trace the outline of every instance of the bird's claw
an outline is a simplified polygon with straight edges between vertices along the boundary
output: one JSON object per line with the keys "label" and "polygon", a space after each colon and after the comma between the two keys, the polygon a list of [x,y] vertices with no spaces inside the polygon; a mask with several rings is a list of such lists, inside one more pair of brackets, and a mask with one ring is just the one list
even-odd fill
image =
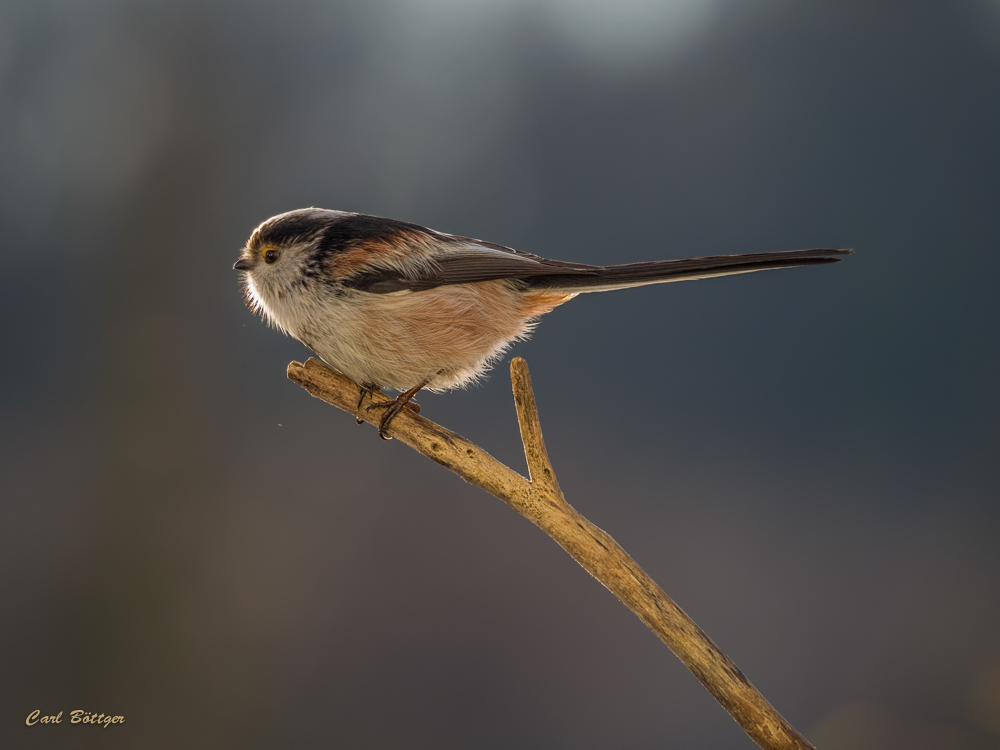
{"label": "bird's claw", "polygon": [[378,430],[379,437],[386,441],[392,439],[385,432],[389,425],[397,415],[407,408],[411,409],[415,413],[419,413],[419,405],[406,401],[401,397],[406,395],[401,393],[401,396],[391,401],[372,404],[366,409],[366,413],[378,408],[385,408],[385,412],[382,417],[379,423]]}
{"label": "bird's claw", "polygon": [[[379,422],[378,431],[379,437],[384,440],[392,439],[385,432],[391,422],[404,408],[408,408],[415,414],[420,413],[420,405],[411,399],[431,380],[427,379],[417,386],[399,394],[395,399],[371,404],[365,409],[366,413],[376,409],[384,408],[386,410]],[[362,386],[361,398],[358,403],[359,411],[363,401],[366,387]],[[373,393],[372,388],[367,388],[369,393]],[[359,423],[363,420],[358,419]]]}
{"label": "bird's claw", "polygon": [[[420,405],[416,402],[411,399],[405,400],[399,408],[394,410],[392,414],[388,414],[384,416],[380,423],[379,430],[380,437],[387,440],[391,439],[384,434],[384,430],[393,417],[403,408],[408,408],[415,413],[420,413]],[[364,418],[359,414],[366,396],[373,398],[375,392],[380,390],[374,386],[361,386],[359,399],[356,408],[356,422],[359,426],[365,422]],[[379,408],[386,408],[390,409],[396,403],[396,399],[382,402],[372,402],[365,410],[366,413]]]}

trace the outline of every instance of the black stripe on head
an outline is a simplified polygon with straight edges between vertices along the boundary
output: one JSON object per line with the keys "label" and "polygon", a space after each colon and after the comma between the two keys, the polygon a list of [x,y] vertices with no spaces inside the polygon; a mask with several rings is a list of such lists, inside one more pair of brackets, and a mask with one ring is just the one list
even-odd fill
{"label": "black stripe on head", "polygon": [[283,247],[303,241],[309,241],[336,219],[339,212],[310,208],[292,211],[272,217],[262,224],[255,233],[253,240],[258,247]]}
{"label": "black stripe on head", "polygon": [[317,246],[316,255],[324,259],[328,258],[340,252],[365,244],[374,244],[391,243],[416,234],[432,237],[438,237],[432,231],[415,224],[363,214],[342,214],[328,226]]}

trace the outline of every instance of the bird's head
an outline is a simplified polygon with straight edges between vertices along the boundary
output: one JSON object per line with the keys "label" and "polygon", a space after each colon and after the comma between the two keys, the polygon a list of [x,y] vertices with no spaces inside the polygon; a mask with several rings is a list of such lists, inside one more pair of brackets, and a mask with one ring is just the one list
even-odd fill
{"label": "bird's head", "polygon": [[329,209],[305,208],[277,215],[263,222],[251,235],[233,268],[244,273],[244,288],[250,308],[278,324],[275,307],[288,302],[317,282],[329,281],[325,263],[333,251],[325,240],[328,229],[349,214]]}

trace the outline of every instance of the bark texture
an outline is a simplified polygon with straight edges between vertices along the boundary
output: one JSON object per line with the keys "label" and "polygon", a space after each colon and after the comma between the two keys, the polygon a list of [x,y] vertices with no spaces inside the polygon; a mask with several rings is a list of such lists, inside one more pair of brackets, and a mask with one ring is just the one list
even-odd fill
{"label": "bark texture", "polygon": [[[385,432],[498,498],[541,528],[583,567],[634,612],[641,621],[668,646],[760,747],[769,750],[816,750],[768,702],[733,663],[608,534],[588,521],[567,502],[559,487],[545,448],[527,366],[524,360],[516,357],[510,366],[516,409],[529,472],[527,480],[463,437],[405,408]],[[367,413],[368,398],[358,412],[359,385],[317,360],[311,358],[304,364],[293,362],[288,366],[288,377],[316,397],[376,426],[383,412],[378,408]],[[390,400],[377,392],[372,397],[376,403]]]}

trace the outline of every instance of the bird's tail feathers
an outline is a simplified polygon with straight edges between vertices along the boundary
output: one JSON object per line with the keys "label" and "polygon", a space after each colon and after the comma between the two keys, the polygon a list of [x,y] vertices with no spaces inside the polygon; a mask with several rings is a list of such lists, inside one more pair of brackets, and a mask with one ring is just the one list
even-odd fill
{"label": "bird's tail feathers", "polygon": [[850,249],[823,249],[802,250],[705,257],[683,260],[673,260],[646,262],[600,267],[577,274],[565,274],[530,277],[526,279],[530,288],[580,293],[604,291],[685,280],[695,280],[767,270],[834,263],[851,253]]}

